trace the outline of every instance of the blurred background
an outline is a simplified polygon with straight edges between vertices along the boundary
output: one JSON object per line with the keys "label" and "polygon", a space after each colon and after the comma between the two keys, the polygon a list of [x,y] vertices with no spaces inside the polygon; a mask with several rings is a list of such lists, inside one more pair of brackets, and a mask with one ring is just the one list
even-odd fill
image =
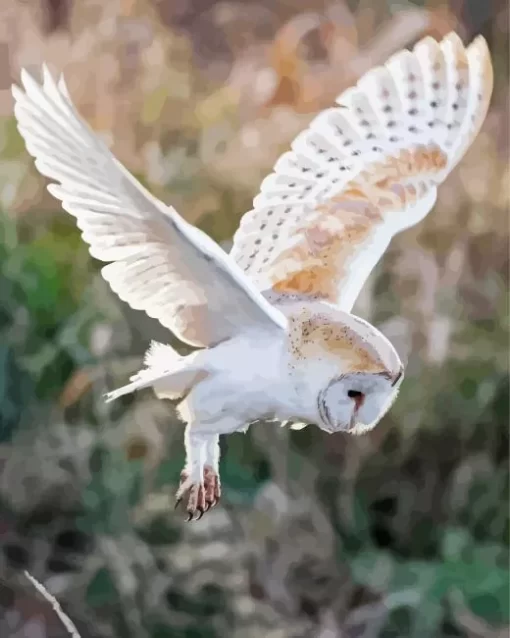
{"label": "blurred background", "polygon": [[[11,638],[57,638],[70,635],[22,573],[26,568],[58,599],[84,638],[437,638],[507,636],[509,631],[508,308],[508,97],[508,5],[494,0],[300,0],[2,0],[0,7],[0,636]],[[123,305],[105,284],[70,218],[47,192],[16,130],[9,87],[23,66],[36,73],[44,60],[54,72],[65,71],[70,92],[81,113],[111,144],[116,156],[156,194],[229,249],[232,235],[273,162],[315,115],[369,68],[428,34],[440,38],[453,28],[465,41],[482,32],[494,56],[495,86],[491,108],[481,134],[440,191],[436,207],[423,224],[397,236],[360,297],[354,311],[377,325],[394,343],[409,367],[398,402],[377,429],[366,437],[328,436],[312,426],[296,433],[266,423],[222,441],[223,503],[197,523],[187,525],[173,509],[173,496],[183,462],[183,429],[170,402],[156,400],[149,390],[105,406],[102,393],[123,384],[138,367],[150,339],[173,340],[157,323]]]}

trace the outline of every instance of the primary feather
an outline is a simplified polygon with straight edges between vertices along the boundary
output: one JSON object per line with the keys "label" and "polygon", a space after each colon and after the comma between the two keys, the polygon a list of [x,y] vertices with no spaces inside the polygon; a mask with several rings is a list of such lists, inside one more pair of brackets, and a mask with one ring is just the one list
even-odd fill
{"label": "primary feather", "polygon": [[478,36],[467,49],[453,32],[439,43],[426,37],[411,50],[398,52],[383,66],[370,71],[336,100],[341,106],[322,112],[293,143],[291,152],[285,154],[276,164],[273,173],[265,179],[251,211],[246,213],[235,236],[231,255],[272,301],[292,298],[327,301],[350,311],[366,279],[396,233],[417,223],[427,215],[436,201],[437,189],[471,144],[485,118],[492,90],[492,70],[488,48],[484,39]]}
{"label": "primary feather", "polygon": [[44,84],[40,85],[26,72],[22,71],[21,78],[24,91],[14,85],[15,113],[19,129],[40,173],[58,182],[49,185],[48,190],[61,201],[63,208],[74,216],[92,255],[101,261],[112,262],[102,269],[102,275],[117,294],[133,308],[143,310],[175,333],[182,340],[196,346],[209,346],[240,333],[249,325],[280,329],[285,327],[285,318],[268,303],[234,262],[212,239],[182,219],[174,209],[165,205],[150,194],[116,159],[80,117],[71,102],[63,78],[57,85],[47,70],[43,67]]}

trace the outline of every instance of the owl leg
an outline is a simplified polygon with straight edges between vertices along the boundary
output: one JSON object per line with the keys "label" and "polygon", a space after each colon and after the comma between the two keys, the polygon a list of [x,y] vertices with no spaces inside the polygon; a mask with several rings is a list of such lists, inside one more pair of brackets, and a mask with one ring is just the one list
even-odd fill
{"label": "owl leg", "polygon": [[206,446],[206,463],[204,473],[204,479],[206,511],[214,507],[220,501],[221,495],[221,489],[219,473],[219,460],[220,452],[218,435],[211,436]]}
{"label": "owl leg", "polygon": [[206,510],[206,496],[204,480],[207,446],[210,436],[195,430],[193,426],[187,425],[185,433],[186,465],[181,474],[181,482],[176,494],[176,508],[180,503],[186,494],[188,495],[186,510],[188,514],[188,521],[192,520],[198,512],[200,518]]}
{"label": "owl leg", "polygon": [[190,424],[185,429],[186,465],[181,474],[181,481],[176,496],[176,508],[187,495],[187,505],[188,521],[201,518],[203,514],[218,503],[221,495],[221,489],[219,475],[219,458],[220,454],[219,441],[219,434],[225,434],[237,431],[242,427],[236,419],[227,418],[198,423]]}
{"label": "owl leg", "polygon": [[187,463],[181,474],[180,485],[176,495],[176,508],[183,499],[185,494],[188,494],[187,512],[189,521],[198,513],[198,519],[206,512],[219,502],[221,495],[221,490],[219,474],[219,435],[198,435],[187,431],[186,441]]}

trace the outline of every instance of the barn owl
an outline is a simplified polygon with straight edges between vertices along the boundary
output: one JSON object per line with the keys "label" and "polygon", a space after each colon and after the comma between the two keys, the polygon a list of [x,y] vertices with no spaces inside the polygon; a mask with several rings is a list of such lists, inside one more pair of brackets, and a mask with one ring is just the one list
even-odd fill
{"label": "barn owl", "polygon": [[151,386],[158,397],[179,400],[178,409],[185,425],[186,463],[176,497],[177,503],[184,499],[189,521],[199,518],[220,499],[219,435],[245,430],[250,424],[265,419],[314,424],[326,432],[360,434],[373,428],[393,404],[403,380],[403,366],[395,349],[379,330],[351,312],[358,293],[394,235],[420,222],[435,205],[437,189],[473,142],[485,118],[492,92],[493,74],[488,46],[480,35],[467,48],[453,32],[439,42],[427,36],[412,49],[398,52],[383,65],[370,71],[337,98],[337,105],[319,114],[276,163],[235,234],[232,250],[228,255],[213,240],[151,194],[123,167],[77,113],[62,76],[57,83],[43,65],[41,85],[22,69],[20,87],[12,85],[18,129],[41,174],[55,181],[47,188],[75,218],[93,257],[107,263],[101,274],[121,299],[157,320],[183,342],[197,348],[185,357],[166,344],[151,343],[142,368],[125,386],[106,395],[108,400]]}

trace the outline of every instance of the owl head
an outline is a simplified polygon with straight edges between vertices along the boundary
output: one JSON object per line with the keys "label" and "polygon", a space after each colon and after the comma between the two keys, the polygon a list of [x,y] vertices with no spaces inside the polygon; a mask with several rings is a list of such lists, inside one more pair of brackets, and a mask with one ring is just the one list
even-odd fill
{"label": "owl head", "polygon": [[289,369],[294,379],[297,396],[306,405],[307,417],[328,433],[343,431],[358,435],[372,429],[389,409],[396,398],[403,378],[404,367],[395,349],[383,334],[367,322],[351,314],[323,303],[289,314]]}

